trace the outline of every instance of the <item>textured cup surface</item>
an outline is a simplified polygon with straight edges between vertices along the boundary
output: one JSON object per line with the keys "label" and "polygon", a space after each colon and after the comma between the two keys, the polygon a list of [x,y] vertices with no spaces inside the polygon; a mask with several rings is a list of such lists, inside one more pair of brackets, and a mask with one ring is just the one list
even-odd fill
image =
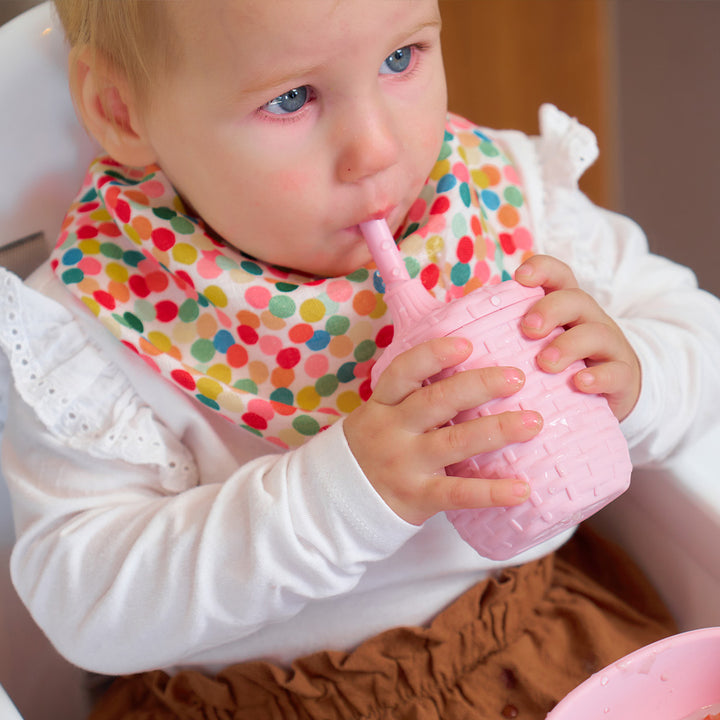
{"label": "textured cup surface", "polygon": [[[379,360],[373,374],[374,379],[398,353],[430,338],[451,335],[460,336],[472,341],[474,352],[465,363],[430,379],[435,381],[448,374],[465,369],[493,366],[512,366],[520,368],[527,376],[523,388],[510,397],[493,400],[478,408],[460,413],[452,422],[460,422],[484,415],[516,410],[536,410],[543,416],[544,426],[533,440],[479,455],[447,468],[449,474],[471,477],[499,478],[516,477],[528,481],[532,489],[529,500],[518,506],[447,512],[448,516],[462,537],[481,554],[494,560],[504,560],[532,547],[577,524],[621,494],[629,486],[631,465],[625,439],[604,397],[582,393],[575,389],[571,378],[586,365],[578,361],[559,374],[544,373],[536,364],[536,355],[551,339],[530,340],[520,330],[520,320],[543,293],[541,289],[525,287],[514,281],[482,288],[447,305],[438,305],[422,323],[400,325],[401,331]],[[564,331],[557,328],[551,337]]]}

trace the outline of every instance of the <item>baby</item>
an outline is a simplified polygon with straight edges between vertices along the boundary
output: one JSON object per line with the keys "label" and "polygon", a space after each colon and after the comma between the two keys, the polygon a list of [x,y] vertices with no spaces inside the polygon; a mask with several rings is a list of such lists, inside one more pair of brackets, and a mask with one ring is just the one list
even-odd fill
{"label": "baby", "polygon": [[[108,154],[92,164],[48,263],[24,286],[7,277],[1,307],[14,307],[25,351],[9,352],[17,390],[3,447],[3,469],[12,493],[18,539],[12,561],[13,582],[38,623],[68,660],[96,672],[119,676],[92,716],[105,718],[226,716],[247,717],[543,717],[553,704],[592,671],[672,630],[672,622],[649,587],[621,554],[582,537],[569,541],[570,531],[502,565],[482,558],[458,537],[442,510],[521,504],[530,494],[526,481],[448,477],[443,468],[477,454],[530,439],[542,430],[542,417],[531,409],[445,426],[459,411],[517,391],[525,379],[512,367],[467,370],[425,388],[422,381],[468,358],[469,342],[450,338],[428,341],[393,360],[371,392],[370,369],[393,336],[379,281],[358,224],[372,218],[387,218],[411,273],[442,301],[509,277],[547,291],[522,320],[523,333],[542,339],[559,325],[568,328],[537,355],[541,370],[558,373],[579,358],[588,364],[573,380],[579,392],[604,394],[621,425],[636,463],[663,459],[705,426],[718,403],[720,384],[712,363],[720,348],[720,303],[697,288],[691,271],[649,254],[644,236],[633,223],[589,204],[575,183],[595,152],[589,133],[551,106],[541,110],[542,138],[487,130],[447,113],[437,0],[55,0],[70,41],[70,83],[79,118]],[[615,578],[590,572],[608,563]]]}

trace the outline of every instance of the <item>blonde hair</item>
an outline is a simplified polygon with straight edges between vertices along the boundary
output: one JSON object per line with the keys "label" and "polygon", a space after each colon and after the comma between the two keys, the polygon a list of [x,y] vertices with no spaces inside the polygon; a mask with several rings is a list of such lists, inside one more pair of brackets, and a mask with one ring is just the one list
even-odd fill
{"label": "blonde hair", "polygon": [[167,16],[163,16],[162,8],[165,0],[54,0],[55,8],[72,49],[89,48],[95,57],[100,57],[114,69],[122,74],[134,91],[145,96],[153,81],[168,69],[172,50]]}

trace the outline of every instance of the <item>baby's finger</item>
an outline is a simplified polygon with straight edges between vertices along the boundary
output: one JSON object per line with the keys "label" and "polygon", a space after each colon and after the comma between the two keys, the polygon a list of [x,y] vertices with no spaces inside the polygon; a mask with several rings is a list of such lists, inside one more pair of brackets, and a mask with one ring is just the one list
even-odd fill
{"label": "baby's finger", "polygon": [[633,380],[633,374],[629,363],[619,361],[596,364],[577,373],[574,380],[576,387],[583,392],[611,396],[624,391]]}
{"label": "baby's finger", "polygon": [[398,355],[388,366],[380,376],[373,392],[373,400],[386,405],[395,405],[399,403],[411,393],[421,387],[424,381],[445,369],[453,367],[467,359],[472,351],[472,344],[463,338],[451,337],[444,337],[431,340],[414,347]]}
{"label": "baby's finger", "polygon": [[558,335],[544,348],[537,354],[537,362],[539,367],[546,372],[555,373],[562,371],[575,361],[582,360],[597,363],[615,360],[626,360],[627,346],[622,336],[614,327],[604,323],[597,322],[584,324],[573,327]]}
{"label": "baby's finger", "polygon": [[513,478],[501,479],[469,478],[462,477],[437,475],[426,487],[426,499],[429,505],[443,511],[477,508],[507,506],[517,505],[527,500],[530,490],[528,483]]}
{"label": "baby's finger", "polygon": [[502,448],[509,444],[529,441],[542,429],[543,421],[542,416],[533,411],[516,411],[484,416],[469,421],[445,426],[424,435],[421,451],[428,465],[432,467],[445,467],[462,461],[473,456]]}
{"label": "baby's finger", "polygon": [[592,297],[578,288],[555,291],[536,301],[521,320],[522,331],[527,336],[534,339],[544,337],[557,327],[571,327],[578,324],[605,321],[608,317]]}
{"label": "baby's finger", "polygon": [[640,374],[633,371],[632,365],[621,361],[616,361],[594,365],[577,373],[574,380],[576,386],[581,392],[596,394],[601,394],[605,396],[613,413],[621,421],[632,411],[640,392]]}
{"label": "baby's finger", "polygon": [[561,289],[573,288],[578,286],[577,281],[570,267],[556,258],[545,255],[534,255],[523,263],[515,272],[516,281],[528,287],[542,286],[548,292]]}
{"label": "baby's finger", "polygon": [[430,384],[410,395],[401,403],[408,419],[404,426],[410,432],[422,433],[445,424],[461,412],[482,405],[495,398],[511,396],[523,386],[525,379],[524,375],[519,369],[511,367],[488,367],[459,372]]}

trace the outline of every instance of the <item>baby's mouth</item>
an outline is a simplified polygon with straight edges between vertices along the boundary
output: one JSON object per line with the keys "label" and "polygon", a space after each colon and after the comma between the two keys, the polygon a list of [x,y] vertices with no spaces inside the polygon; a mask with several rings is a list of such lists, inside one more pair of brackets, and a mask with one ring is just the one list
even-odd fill
{"label": "baby's mouth", "polygon": [[347,228],[360,233],[359,227],[361,223],[368,222],[374,220],[379,220],[384,219],[391,225],[391,218],[397,207],[397,205],[390,205],[378,210],[369,212],[361,217],[358,221]]}

